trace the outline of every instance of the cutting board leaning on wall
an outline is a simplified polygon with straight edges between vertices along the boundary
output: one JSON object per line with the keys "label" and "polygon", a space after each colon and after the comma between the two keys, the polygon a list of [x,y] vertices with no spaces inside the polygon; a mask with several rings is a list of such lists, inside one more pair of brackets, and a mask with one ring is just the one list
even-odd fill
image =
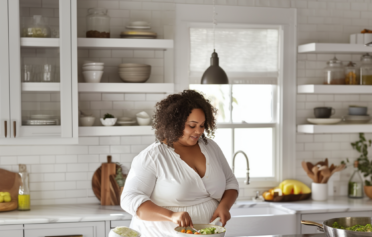
{"label": "cutting board leaning on wall", "polygon": [[18,196],[19,188],[21,184],[21,178],[19,174],[17,173],[8,171],[0,168],[0,192],[9,192],[11,197],[11,201],[7,203],[3,202],[4,203],[0,203],[0,212],[6,211],[10,211],[14,210],[18,208]]}

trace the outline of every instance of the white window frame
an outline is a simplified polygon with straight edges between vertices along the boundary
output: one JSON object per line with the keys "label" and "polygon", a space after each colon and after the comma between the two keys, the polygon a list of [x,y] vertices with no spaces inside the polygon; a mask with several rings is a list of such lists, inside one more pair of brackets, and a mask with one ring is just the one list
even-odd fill
{"label": "white window frame", "polygon": [[[280,61],[279,74],[277,85],[278,101],[277,117],[274,134],[276,140],[275,153],[275,176],[273,179],[251,178],[251,184],[246,186],[243,182],[244,178],[238,179],[242,189],[256,189],[276,186],[281,180],[294,178],[295,174],[295,149],[296,123],[295,119],[296,85],[296,59],[297,41],[296,37],[297,14],[296,9],[289,9],[231,6],[216,6],[216,12],[218,12],[218,26],[239,25],[274,26],[281,29],[282,37],[282,46],[279,55],[283,55]],[[177,4],[176,8],[175,47],[175,91],[179,92],[189,88],[189,84],[194,84],[198,78],[190,78],[190,40],[189,31],[190,27],[194,27],[200,25],[212,27],[212,5],[195,5]],[[259,127],[260,124],[245,125],[237,124],[218,124],[219,128],[228,127]],[[267,78],[257,78],[257,80],[265,79],[259,84],[272,84],[272,76]],[[243,79],[242,83],[252,84],[251,81],[247,83]],[[268,125],[262,124],[261,126],[268,127]]]}

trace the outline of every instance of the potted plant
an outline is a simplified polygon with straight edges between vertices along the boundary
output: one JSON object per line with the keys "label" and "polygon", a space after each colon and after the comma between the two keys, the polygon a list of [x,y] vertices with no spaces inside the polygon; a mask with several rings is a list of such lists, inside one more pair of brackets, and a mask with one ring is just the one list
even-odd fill
{"label": "potted plant", "polygon": [[367,196],[371,199],[372,199],[372,162],[368,158],[368,147],[370,147],[372,143],[371,139],[367,141],[364,135],[364,133],[359,133],[359,140],[353,143],[351,143],[351,146],[360,153],[360,156],[357,158],[358,164],[357,166],[359,171],[363,174],[364,178],[364,191]]}

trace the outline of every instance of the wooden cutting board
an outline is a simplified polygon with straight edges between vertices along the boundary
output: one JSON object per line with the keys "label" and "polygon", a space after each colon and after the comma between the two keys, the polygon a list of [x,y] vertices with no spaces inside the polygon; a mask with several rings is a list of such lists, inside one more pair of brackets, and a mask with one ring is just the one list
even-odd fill
{"label": "wooden cutting board", "polygon": [[101,168],[101,205],[113,205],[111,202],[111,191],[110,176],[116,174],[116,164],[111,162],[113,157],[109,156],[107,158],[107,163],[102,163]]}
{"label": "wooden cutting board", "polygon": [[17,209],[18,205],[18,196],[19,188],[21,184],[21,178],[19,174],[14,172],[12,172],[2,169],[0,169],[0,192],[9,192],[11,197],[12,201],[8,203],[0,203],[0,212],[5,211],[11,211]]}
{"label": "wooden cutting board", "polygon": [[[120,205],[120,197],[123,190],[123,187],[119,187],[116,182],[115,177],[115,175],[110,175],[109,178],[109,183],[110,181],[109,187],[110,199],[109,197],[110,202],[111,203],[107,205]],[[94,173],[93,177],[92,178],[92,186],[93,192],[97,198],[97,199],[101,201],[101,187],[102,170],[102,166],[100,166]],[[115,170],[117,168],[115,163]],[[102,201],[101,203],[103,206]],[[126,175],[123,176],[126,177]]]}

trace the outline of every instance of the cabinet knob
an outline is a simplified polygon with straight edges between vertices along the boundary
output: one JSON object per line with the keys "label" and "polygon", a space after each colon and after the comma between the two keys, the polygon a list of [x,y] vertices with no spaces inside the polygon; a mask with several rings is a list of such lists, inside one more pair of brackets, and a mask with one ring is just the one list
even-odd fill
{"label": "cabinet knob", "polygon": [[13,136],[16,137],[16,121],[13,121]]}
{"label": "cabinet knob", "polygon": [[6,139],[7,137],[7,121],[4,121],[4,135]]}

